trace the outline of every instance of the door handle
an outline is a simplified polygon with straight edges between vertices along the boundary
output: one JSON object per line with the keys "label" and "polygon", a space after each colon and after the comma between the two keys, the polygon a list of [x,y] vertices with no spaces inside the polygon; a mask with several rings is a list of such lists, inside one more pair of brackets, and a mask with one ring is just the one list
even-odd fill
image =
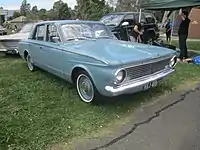
{"label": "door handle", "polygon": [[40,49],[42,49],[42,47],[40,45]]}

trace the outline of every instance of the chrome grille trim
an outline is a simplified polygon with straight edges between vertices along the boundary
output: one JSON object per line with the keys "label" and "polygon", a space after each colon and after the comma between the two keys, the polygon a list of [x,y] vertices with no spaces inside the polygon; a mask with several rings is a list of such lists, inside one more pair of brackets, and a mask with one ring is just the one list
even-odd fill
{"label": "chrome grille trim", "polygon": [[125,82],[126,82],[136,79],[146,76],[148,76],[160,71],[164,70],[167,65],[168,67],[169,62],[171,58],[167,58],[169,59],[166,59],[150,63],[147,63],[136,66],[133,66],[125,69],[127,74],[127,76],[125,80]]}

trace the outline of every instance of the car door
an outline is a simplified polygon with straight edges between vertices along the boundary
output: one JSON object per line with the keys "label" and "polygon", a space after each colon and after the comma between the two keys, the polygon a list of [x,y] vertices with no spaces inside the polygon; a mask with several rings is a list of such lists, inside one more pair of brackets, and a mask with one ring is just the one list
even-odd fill
{"label": "car door", "polygon": [[43,58],[44,57],[43,52],[45,36],[45,24],[40,24],[36,26],[34,31],[33,32],[32,38],[31,36],[29,39],[29,50],[30,50],[29,52],[35,64],[40,67],[45,69],[46,63]]}
{"label": "car door", "polygon": [[[59,35],[57,26],[53,23],[49,23],[51,24],[47,24],[46,29],[46,36],[44,44],[42,51],[43,58],[45,62],[48,67],[48,71],[60,77],[62,77],[62,62],[60,61],[62,57],[62,48],[60,46],[60,37]],[[56,41],[55,39],[56,37]]]}
{"label": "car door", "polygon": [[127,22],[130,24],[127,26],[121,26],[121,30],[120,35],[121,35],[121,39],[126,41],[130,40],[129,37],[130,36],[132,35],[132,32],[134,24],[133,25],[134,21],[134,15],[132,14],[127,14],[127,16],[126,14],[124,18],[121,23],[122,25],[123,22]]}

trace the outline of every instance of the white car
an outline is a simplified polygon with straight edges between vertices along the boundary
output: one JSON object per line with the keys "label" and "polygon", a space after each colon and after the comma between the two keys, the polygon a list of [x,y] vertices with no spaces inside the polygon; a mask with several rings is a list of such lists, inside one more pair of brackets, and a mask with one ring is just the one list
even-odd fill
{"label": "white car", "polygon": [[9,35],[0,36],[0,50],[1,52],[5,52],[7,54],[18,54],[18,45],[21,40],[26,39],[28,38],[29,34],[33,27],[35,23],[29,23],[25,25],[24,26],[18,33]]}

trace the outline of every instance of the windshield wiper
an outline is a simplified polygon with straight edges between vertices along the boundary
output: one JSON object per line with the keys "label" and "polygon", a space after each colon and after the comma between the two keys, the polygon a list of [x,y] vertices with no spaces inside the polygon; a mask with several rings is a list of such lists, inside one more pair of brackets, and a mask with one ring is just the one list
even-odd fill
{"label": "windshield wiper", "polygon": [[91,37],[76,37],[74,38],[70,38],[66,40],[68,41],[77,40],[81,40],[94,39]]}
{"label": "windshield wiper", "polygon": [[103,38],[112,39],[112,37],[108,36],[101,36],[97,38]]}
{"label": "windshield wiper", "polygon": [[108,26],[116,26],[116,24],[105,24]]}

